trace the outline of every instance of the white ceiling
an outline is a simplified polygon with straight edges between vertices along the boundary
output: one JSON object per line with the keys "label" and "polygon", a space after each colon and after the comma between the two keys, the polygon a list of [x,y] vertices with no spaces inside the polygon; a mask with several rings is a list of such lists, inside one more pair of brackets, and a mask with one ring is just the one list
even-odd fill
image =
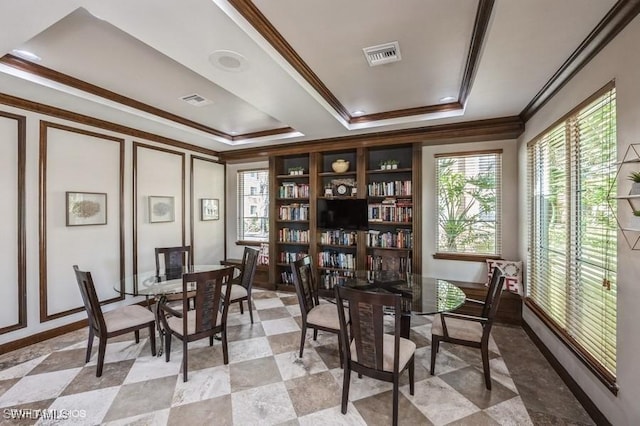
{"label": "white ceiling", "polygon": [[[254,0],[253,4],[317,78],[316,85],[260,34],[260,24],[250,22],[226,0],[109,0],[58,0],[54,2],[23,0],[0,3],[0,56],[17,48],[29,50],[42,58],[36,64],[99,88],[93,91],[69,82],[0,63],[0,92],[85,114],[218,151],[434,125],[519,115],[614,4],[615,0],[496,0],[487,26],[472,85],[463,108],[438,112],[443,96],[459,97],[472,37],[479,0],[354,0],[346,1]],[[398,40],[402,61],[369,68],[361,48]],[[242,71],[219,69],[208,58],[217,50],[235,51],[247,60]],[[214,101],[209,105],[194,108],[178,98],[196,93]],[[103,95],[106,89],[138,103]],[[409,108],[419,109],[415,113],[388,115]],[[365,116],[358,120],[355,110],[364,110]],[[433,114],[419,108],[432,106]]]}

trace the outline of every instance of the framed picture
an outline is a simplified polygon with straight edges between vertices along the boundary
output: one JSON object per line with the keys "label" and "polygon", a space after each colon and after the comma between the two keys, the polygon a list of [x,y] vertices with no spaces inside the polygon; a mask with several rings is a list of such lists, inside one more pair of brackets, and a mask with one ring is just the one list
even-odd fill
{"label": "framed picture", "polygon": [[201,221],[215,220],[219,220],[219,199],[214,199],[203,198],[201,201]]}
{"label": "framed picture", "polygon": [[77,192],[66,192],[66,226],[106,225],[107,221],[107,193]]}
{"label": "framed picture", "polygon": [[171,222],[175,221],[175,214],[174,197],[168,196],[149,196],[149,222],[152,223]]}

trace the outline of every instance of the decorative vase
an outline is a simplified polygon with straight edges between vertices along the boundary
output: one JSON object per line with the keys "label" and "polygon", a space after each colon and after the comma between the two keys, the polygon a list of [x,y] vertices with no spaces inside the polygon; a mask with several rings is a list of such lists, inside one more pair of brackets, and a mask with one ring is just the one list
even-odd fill
{"label": "decorative vase", "polygon": [[342,173],[346,172],[349,168],[349,161],[341,159],[338,159],[332,163],[332,168],[334,172],[338,173]]}
{"label": "decorative vase", "polygon": [[629,195],[640,195],[640,182],[633,182],[630,190]]}
{"label": "decorative vase", "polygon": [[396,164],[392,164],[392,169],[397,169],[398,167],[398,165]]}

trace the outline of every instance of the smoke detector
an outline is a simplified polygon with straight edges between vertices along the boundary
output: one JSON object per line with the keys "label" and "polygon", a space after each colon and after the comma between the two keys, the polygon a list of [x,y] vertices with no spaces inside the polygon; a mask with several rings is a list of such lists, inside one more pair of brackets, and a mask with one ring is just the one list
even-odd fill
{"label": "smoke detector", "polygon": [[401,57],[399,45],[397,41],[395,41],[379,45],[363,48],[363,51],[369,65],[374,66],[400,61]]}
{"label": "smoke detector", "polygon": [[190,104],[190,105],[199,107],[211,104],[212,102],[211,100],[207,99],[200,95],[196,94],[189,94],[191,95],[186,95],[180,98],[182,100]]}

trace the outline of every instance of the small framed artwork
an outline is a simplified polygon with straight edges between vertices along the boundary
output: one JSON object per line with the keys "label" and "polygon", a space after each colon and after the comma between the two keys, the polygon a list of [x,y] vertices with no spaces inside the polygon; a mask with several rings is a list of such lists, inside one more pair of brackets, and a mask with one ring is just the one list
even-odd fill
{"label": "small framed artwork", "polygon": [[175,212],[174,197],[168,196],[149,196],[149,222],[152,223],[171,222],[175,221]]}
{"label": "small framed artwork", "polygon": [[107,221],[107,193],[77,192],[66,192],[66,226],[106,225]]}
{"label": "small framed artwork", "polygon": [[215,220],[219,220],[219,199],[215,199],[203,198],[201,201],[201,221]]}

